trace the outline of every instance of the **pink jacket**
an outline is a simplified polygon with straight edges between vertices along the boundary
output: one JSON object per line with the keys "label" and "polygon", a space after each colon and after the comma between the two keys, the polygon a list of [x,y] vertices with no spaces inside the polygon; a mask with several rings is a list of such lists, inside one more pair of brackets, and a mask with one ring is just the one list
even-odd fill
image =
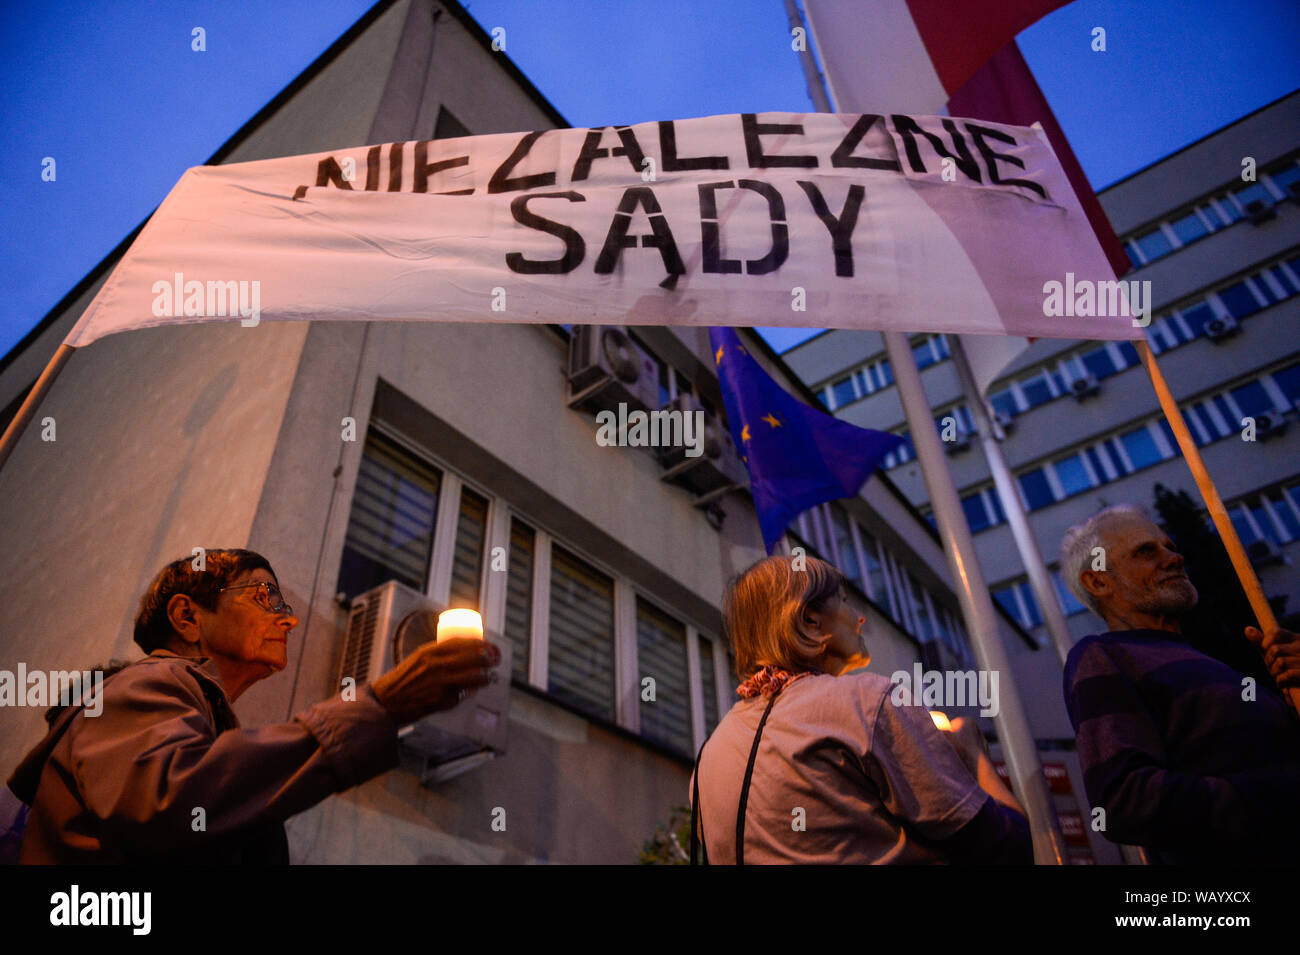
{"label": "pink jacket", "polygon": [[[97,717],[78,712],[50,750],[50,736],[23,763],[40,774],[20,854],[20,862],[65,864],[161,862],[176,863],[289,862],[283,821],[328,797],[398,765],[397,727],[367,686],[359,689],[356,701],[332,700],[315,704],[288,723],[241,729],[210,660],[185,658],[161,649],[104,682],[102,712]],[[42,747],[50,751],[41,768]]]}

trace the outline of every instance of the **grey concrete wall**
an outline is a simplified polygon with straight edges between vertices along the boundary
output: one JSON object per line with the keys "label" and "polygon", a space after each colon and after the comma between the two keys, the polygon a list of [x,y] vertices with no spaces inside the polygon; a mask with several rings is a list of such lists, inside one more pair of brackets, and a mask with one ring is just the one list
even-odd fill
{"label": "grey concrete wall", "polygon": [[1161,216],[1177,206],[1224,187],[1234,180],[1240,181],[1242,158],[1252,156],[1260,169],[1296,148],[1295,132],[1300,126],[1300,93],[1296,93],[1223,129],[1156,164],[1099,193],[1099,198],[1116,233],[1122,235]]}
{"label": "grey concrete wall", "polygon": [[[131,635],[140,595],[165,562],[190,554],[193,547],[241,547],[248,541],[307,326],[265,324],[244,329],[238,323],[153,329],[109,337],[73,354],[0,476],[0,519],[5,546],[0,549],[0,604],[5,607],[6,630],[0,645],[0,668],[83,669],[117,657],[138,657]],[[6,732],[0,735],[0,766],[10,766],[44,734],[43,711],[17,707],[4,713]],[[40,418],[54,418],[56,441],[42,442]]]}
{"label": "grey concrete wall", "polygon": [[[422,786],[412,771],[397,770],[329,800],[291,820],[288,826],[292,862],[312,864],[566,863],[631,864],[658,825],[667,825],[672,808],[688,804],[689,767],[600,728],[526,692],[515,690],[511,701],[508,751],[503,757],[435,787]],[[494,809],[504,809],[504,831],[493,830]]]}

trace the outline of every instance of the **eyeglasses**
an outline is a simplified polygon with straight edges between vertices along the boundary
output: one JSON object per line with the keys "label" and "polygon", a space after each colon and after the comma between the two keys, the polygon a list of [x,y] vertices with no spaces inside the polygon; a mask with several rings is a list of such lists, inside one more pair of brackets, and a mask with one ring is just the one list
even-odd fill
{"label": "eyeglasses", "polygon": [[293,616],[293,609],[285,602],[281,593],[276,585],[263,581],[223,588],[217,593],[253,588],[259,588],[259,592],[255,599],[262,608],[271,613]]}

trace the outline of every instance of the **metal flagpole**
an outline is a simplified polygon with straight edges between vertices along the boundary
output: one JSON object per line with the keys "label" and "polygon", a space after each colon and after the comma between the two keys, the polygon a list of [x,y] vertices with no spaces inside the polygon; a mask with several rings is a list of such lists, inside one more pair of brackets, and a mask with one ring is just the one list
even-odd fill
{"label": "metal flagpole", "polygon": [[[1162,409],[1191,472],[1259,623],[1259,628],[1266,636],[1278,630],[1278,623],[1243,546],[1204,463],[1173,395],[1156,362],[1146,338],[1135,343],[1139,356],[1149,375]],[[1283,687],[1282,692],[1294,711],[1300,714],[1300,690]]]}
{"label": "metal flagpole", "polygon": [[[1000,672],[999,712],[994,721],[1015,790],[1024,804],[1031,827],[1036,863],[1064,864],[1066,852],[1034,741],[1011,675],[1011,667],[997,636],[997,619],[986,584],[974,558],[974,546],[942,453],[912,351],[904,334],[888,331],[884,336],[895,374],[895,381],[907,416],[964,618],[981,669]],[[794,0],[784,0],[791,28],[803,29],[805,41],[799,51],[810,95],[819,112],[833,111],[811,52],[807,29]]]}
{"label": "metal flagpole", "polygon": [[949,335],[950,355],[954,363],[979,433],[982,447],[992,475],[1001,506],[1009,524],[1054,647],[1063,666],[1073,644],[1059,598],[1051,581],[1014,484],[1014,480],[1001,449],[988,409],[975,381],[959,335]]}
{"label": "metal flagpole", "polygon": [[1,470],[42,400],[75,348],[66,344],[61,344],[34,385],[0,440],[0,468]]}
{"label": "metal flagpole", "polygon": [[1024,803],[1033,834],[1036,863],[1064,864],[1066,852],[1031,731],[1013,680],[1010,663],[998,636],[998,621],[987,585],[976,560],[973,541],[949,471],[911,347],[904,333],[884,332],[885,342],[921,469],[963,615],[981,670],[1000,673],[999,711],[993,718],[1016,792]]}

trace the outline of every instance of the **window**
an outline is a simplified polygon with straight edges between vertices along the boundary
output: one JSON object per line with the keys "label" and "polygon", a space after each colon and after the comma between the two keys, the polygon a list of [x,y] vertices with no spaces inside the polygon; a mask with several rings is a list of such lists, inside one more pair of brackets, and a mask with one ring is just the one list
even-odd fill
{"label": "window", "polygon": [[1007,587],[996,590],[992,593],[997,602],[1010,616],[1019,621],[1021,616],[1019,607],[1015,597],[1014,587]]}
{"label": "window", "polygon": [[1262,384],[1257,381],[1252,381],[1229,391],[1243,416],[1257,417],[1274,410],[1272,401]]}
{"label": "window", "polygon": [[855,400],[856,396],[852,376],[848,376],[835,382],[832,386],[832,393],[834,397],[835,408],[841,407]]}
{"label": "window", "polygon": [[880,561],[877,541],[859,525],[858,534],[863,558],[865,562],[864,591],[871,600],[881,607],[888,607],[888,594],[884,569]]}
{"label": "window", "polygon": [[1280,490],[1268,496],[1275,518],[1285,532],[1284,542],[1289,542],[1300,538],[1300,518],[1291,508]]}
{"label": "window", "polygon": [[1006,519],[994,488],[970,493],[961,499],[962,504],[971,532],[976,533],[991,526],[1004,522]]}
{"label": "window", "polygon": [[350,598],[390,580],[396,580],[423,593],[426,589],[441,473],[373,427],[368,433],[353,498],[339,574],[338,590]]}
{"label": "window", "polygon": [[1259,497],[1253,497],[1247,503],[1256,525],[1260,530],[1264,537],[1279,545],[1284,542],[1274,527],[1267,507]]}
{"label": "window", "polygon": [[909,593],[918,631],[916,635],[922,642],[929,642],[935,640],[935,632],[923,591],[915,579],[909,572],[903,571],[906,587]]}
{"label": "window", "polygon": [[512,675],[525,682],[528,676],[531,639],[533,572],[535,557],[535,530],[515,517],[511,519],[510,555],[508,563],[504,629],[512,648]]}
{"label": "window", "polygon": [[1146,261],[1151,262],[1172,252],[1172,246],[1168,239],[1160,228],[1157,227],[1137,237],[1135,241]]}
{"label": "window", "polygon": [[1208,230],[1195,211],[1193,211],[1172,223],[1173,230],[1183,244],[1188,244],[1208,234]]}
{"label": "window", "polygon": [[1229,196],[1225,195],[1220,197],[1216,207],[1226,218],[1229,224],[1241,220],[1243,217],[1236,205]]}
{"label": "window", "polygon": [[1243,545],[1248,545],[1259,538],[1243,507],[1238,506],[1228,509],[1230,520]]}
{"label": "window", "polygon": [[1149,429],[1145,426],[1125,433],[1121,435],[1121,442],[1135,470],[1141,469],[1162,460],[1162,456]]}
{"label": "window", "polygon": [[1293,162],[1269,175],[1283,193],[1291,192],[1290,187],[1296,183],[1300,183],[1300,166]]}
{"label": "window", "polygon": [[452,564],[449,607],[480,610],[480,590],[488,508],[487,499],[465,487],[462,492]]}
{"label": "window", "polygon": [[1062,605],[1064,614],[1068,617],[1078,613],[1087,611],[1087,607],[1076,599],[1064,582],[1060,571],[1053,572],[1052,579]]}
{"label": "window", "polygon": [[1300,400],[1300,363],[1295,363],[1272,374],[1273,380],[1293,405]]}
{"label": "window", "polygon": [[836,564],[846,577],[856,583],[860,581],[861,575],[846,515],[839,504],[829,504],[826,509],[829,514],[834,538],[834,548]]}
{"label": "window", "polygon": [[910,432],[905,430],[897,433],[904,439],[902,444],[885,456],[883,464],[886,469],[892,468],[912,460],[916,456],[910,440]]}
{"label": "window", "polygon": [[613,647],[613,580],[560,547],[552,545],[551,554],[548,691],[583,712],[605,720],[614,718]]}
{"label": "window", "polygon": [[[1200,430],[1205,434],[1205,440],[1199,440],[1200,436],[1198,434],[1198,445],[1203,445],[1219,438],[1226,434],[1227,430],[1220,427],[1214,416],[1204,402],[1198,402],[1187,409],[1190,413],[1188,417],[1190,421],[1200,425]],[[1198,430],[1193,426],[1194,433]]]}
{"label": "window", "polygon": [[1030,408],[1049,401],[1055,397],[1048,382],[1046,374],[1040,374],[1020,383],[1021,389]]}
{"label": "window", "polygon": [[702,636],[697,636],[698,644],[704,716],[704,734],[711,733],[719,721],[717,682],[712,641]]}
{"label": "window", "polygon": [[1013,418],[1020,410],[1016,401],[1014,394],[1011,389],[1005,389],[989,397],[994,410]]}
{"label": "window", "polygon": [[937,362],[947,355],[946,346],[939,345],[939,336],[933,336],[912,347],[918,369],[923,369]]}
{"label": "window", "polygon": [[1280,265],[1276,265],[1269,268],[1268,272],[1283,290],[1283,297],[1289,297],[1295,295],[1300,289],[1293,280],[1287,270]]}
{"label": "window", "polygon": [[1218,291],[1218,296],[1233,317],[1240,319],[1259,311],[1262,307],[1243,280]]}
{"label": "window", "polygon": [[984,502],[982,492],[975,492],[960,499],[971,533],[973,534],[985,529],[994,523],[987,511]]}
{"label": "window", "polygon": [[1024,629],[1031,629],[1041,624],[1042,619],[1037,602],[1027,581],[1023,581],[992,592],[995,599]]}
{"label": "window", "polygon": [[1079,454],[1075,454],[1057,461],[1054,465],[1055,472],[1061,484],[1065,496],[1068,497],[1092,487],[1092,481]]}
{"label": "window", "polygon": [[1038,509],[1054,502],[1055,498],[1043,469],[1040,467],[1020,476],[1019,483],[1026,500],[1027,509],[1031,511]]}
{"label": "window", "polygon": [[1267,205],[1271,206],[1274,201],[1272,196],[1262,182],[1256,182],[1232,192],[1241,205],[1243,209],[1252,201],[1260,201]]}
{"label": "window", "polygon": [[1181,311],[1181,315],[1193,338],[1203,335],[1205,324],[1216,316],[1213,310],[1208,304],[1203,302]]}
{"label": "window", "polygon": [[1082,355],[1081,360],[1085,368],[1099,380],[1115,374],[1118,370],[1107,348],[1099,348]]}
{"label": "window", "polygon": [[637,598],[638,687],[642,687],[646,678],[654,679],[654,700],[646,700],[643,692],[639,698],[641,734],[651,740],[684,754],[689,754],[692,749],[689,688],[686,648],[686,635],[684,626],[644,600]]}

